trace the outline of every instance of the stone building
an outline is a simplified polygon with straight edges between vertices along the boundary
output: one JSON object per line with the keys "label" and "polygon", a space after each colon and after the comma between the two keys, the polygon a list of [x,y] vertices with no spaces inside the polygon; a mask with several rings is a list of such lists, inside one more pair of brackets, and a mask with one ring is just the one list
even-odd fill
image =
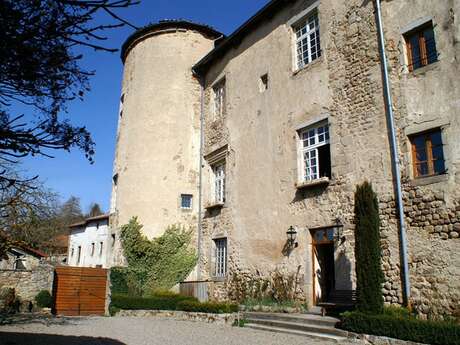
{"label": "stone building", "polygon": [[[157,236],[168,224],[181,223],[196,227],[199,254],[198,278],[214,281],[213,298],[231,298],[241,283],[265,278],[278,273],[296,280],[295,295],[313,305],[335,290],[353,290],[355,286],[354,267],[353,205],[355,186],[366,180],[372,182],[380,203],[385,302],[403,303],[402,258],[388,120],[385,105],[384,88],[375,1],[295,0],[289,1],[273,0],[227,38],[207,27],[183,21],[155,24],[137,32],[125,42],[122,56],[125,66],[112,198],[113,228],[117,229],[132,216],[139,216],[148,237]],[[411,303],[423,314],[454,314],[459,312],[460,282],[459,234],[460,230],[460,64],[460,5],[459,1],[395,0],[381,3],[401,175],[406,229]]]}

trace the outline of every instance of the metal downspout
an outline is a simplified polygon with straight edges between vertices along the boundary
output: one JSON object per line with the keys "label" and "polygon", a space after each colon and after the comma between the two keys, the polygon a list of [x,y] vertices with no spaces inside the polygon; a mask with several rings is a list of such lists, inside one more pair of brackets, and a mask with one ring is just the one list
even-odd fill
{"label": "metal downspout", "polygon": [[197,280],[200,281],[201,279],[201,260],[202,252],[201,254],[202,231],[202,200],[203,190],[202,186],[203,176],[203,160],[204,138],[204,78],[196,74],[194,75],[199,79],[200,87],[200,133],[199,172],[199,182],[198,219],[197,249],[198,262],[197,263]]}
{"label": "metal downspout", "polygon": [[382,69],[384,88],[385,104],[391,140],[391,154],[394,177],[396,184],[395,189],[398,208],[400,235],[400,248],[402,265],[404,300],[405,305],[409,307],[410,299],[410,287],[409,270],[407,254],[407,247],[406,230],[404,216],[404,209],[402,195],[399,152],[398,154],[398,146],[394,121],[394,115],[392,105],[393,104],[391,92],[391,88],[388,73],[388,67],[385,46],[381,8],[380,0],[375,0],[376,6],[377,26],[379,37],[379,43],[380,57],[382,65]]}

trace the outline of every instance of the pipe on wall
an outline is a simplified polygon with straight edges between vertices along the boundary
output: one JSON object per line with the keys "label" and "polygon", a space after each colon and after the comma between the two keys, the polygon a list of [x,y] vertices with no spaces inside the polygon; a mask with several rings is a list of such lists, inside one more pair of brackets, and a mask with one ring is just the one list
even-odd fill
{"label": "pipe on wall", "polygon": [[400,240],[400,249],[402,272],[402,277],[404,296],[404,303],[407,307],[410,302],[410,283],[407,246],[406,229],[404,215],[404,208],[402,196],[401,176],[400,169],[401,163],[400,163],[394,118],[390,81],[389,80],[387,59],[385,47],[385,42],[381,9],[381,0],[375,0],[376,16],[376,21],[379,39],[379,49],[382,68],[385,104],[388,125],[389,129],[391,152],[391,157],[395,183],[395,191],[398,210],[398,216]]}

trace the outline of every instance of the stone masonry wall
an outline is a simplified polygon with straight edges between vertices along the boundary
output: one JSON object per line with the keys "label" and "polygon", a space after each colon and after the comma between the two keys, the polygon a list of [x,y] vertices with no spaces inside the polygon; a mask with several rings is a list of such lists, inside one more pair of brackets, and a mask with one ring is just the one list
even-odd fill
{"label": "stone masonry wall", "polygon": [[54,267],[46,263],[42,263],[33,270],[22,271],[6,270],[0,270],[0,289],[5,288],[14,288],[17,296],[23,301],[34,301],[35,296],[42,290],[46,290],[52,292],[54,276]]}

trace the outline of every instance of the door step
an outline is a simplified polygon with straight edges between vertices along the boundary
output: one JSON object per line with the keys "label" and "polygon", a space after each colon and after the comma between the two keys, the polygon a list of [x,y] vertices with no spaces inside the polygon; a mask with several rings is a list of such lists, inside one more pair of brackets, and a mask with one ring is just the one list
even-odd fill
{"label": "door step", "polygon": [[288,314],[266,313],[249,312],[244,314],[244,317],[247,321],[245,327],[259,330],[298,335],[303,336],[326,340],[331,340],[339,343],[347,340],[348,332],[335,328],[335,326],[339,320],[331,317],[322,317],[315,314]]}

